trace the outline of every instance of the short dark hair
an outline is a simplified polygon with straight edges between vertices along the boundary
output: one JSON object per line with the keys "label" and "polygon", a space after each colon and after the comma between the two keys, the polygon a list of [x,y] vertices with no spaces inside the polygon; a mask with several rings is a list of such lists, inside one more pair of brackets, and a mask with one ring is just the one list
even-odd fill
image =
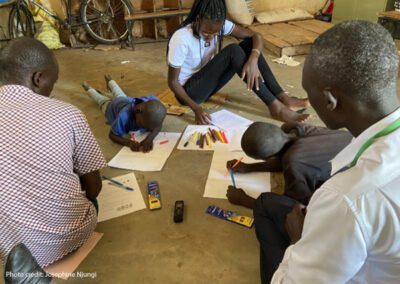
{"label": "short dark hair", "polygon": [[0,80],[3,84],[12,83],[19,83],[34,72],[37,71],[43,71],[56,65],[56,61],[52,52],[41,42],[33,38],[27,37],[21,37],[23,38],[12,39],[0,52]]}
{"label": "short dark hair", "polygon": [[249,156],[253,158],[260,159],[264,159],[274,155],[278,154],[289,140],[287,134],[282,131],[278,126],[269,123],[259,122],[253,122],[245,132],[242,137],[241,144],[243,151]]}
{"label": "short dark hair", "polygon": [[145,103],[145,108],[143,108],[143,114],[146,124],[146,128],[151,129],[153,129],[159,126],[161,126],[166,115],[166,109],[165,107],[160,101],[156,100],[150,100],[146,102]]}
{"label": "short dark hair", "polygon": [[398,73],[398,56],[396,47],[392,38],[388,31],[380,25],[366,21],[356,20],[339,23],[318,37],[315,41],[311,49],[309,56],[309,62],[312,69],[317,74],[322,83],[329,87],[335,87],[345,90],[347,94],[357,95],[357,99],[368,104],[374,104],[379,101],[385,99],[381,96],[385,94],[395,93]]}

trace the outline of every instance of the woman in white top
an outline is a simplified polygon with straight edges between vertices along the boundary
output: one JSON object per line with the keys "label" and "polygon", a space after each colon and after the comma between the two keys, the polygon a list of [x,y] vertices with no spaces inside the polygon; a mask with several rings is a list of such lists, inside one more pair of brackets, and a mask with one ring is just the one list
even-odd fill
{"label": "woman in white top", "polygon": [[[300,114],[294,111],[310,106],[308,100],[288,96],[279,85],[262,55],[263,44],[261,36],[257,33],[245,28],[236,25],[226,19],[226,8],[224,0],[195,0],[189,15],[172,36],[168,45],[168,83],[178,100],[182,103],[189,106],[194,111],[196,123],[201,124],[207,124],[211,121],[209,114],[203,110],[199,104],[205,101],[227,83],[236,73],[247,83],[248,90],[252,89],[268,107],[272,116],[276,119],[283,121],[294,121],[303,122],[308,118],[309,114]],[[222,40],[225,35],[230,35],[243,40],[240,44],[231,44],[222,49]]]}

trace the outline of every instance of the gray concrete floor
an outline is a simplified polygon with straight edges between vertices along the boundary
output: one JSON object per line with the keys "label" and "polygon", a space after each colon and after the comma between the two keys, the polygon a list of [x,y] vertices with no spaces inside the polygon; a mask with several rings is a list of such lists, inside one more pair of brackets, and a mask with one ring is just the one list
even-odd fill
{"label": "gray concrete floor", "polygon": [[[155,180],[159,182],[162,200],[162,209],[157,211],[144,210],[98,224],[97,231],[105,234],[96,247],[77,269],[77,271],[97,274],[95,279],[72,278],[66,281],[56,279],[56,283],[244,283],[259,283],[259,246],[253,229],[248,229],[232,223],[226,222],[205,214],[206,207],[212,204],[252,216],[251,210],[229,204],[227,200],[208,199],[202,197],[213,152],[181,151],[175,149],[161,172],[134,172],[137,178],[146,202],[145,190],[147,181]],[[79,83],[85,80],[105,88],[103,75],[109,73],[117,80],[129,96],[140,96],[158,93],[167,88],[166,76],[165,43],[153,43],[144,45],[138,45],[136,50],[102,51],[79,49],[66,49],[55,52],[60,66],[60,76],[53,93],[57,99],[71,103],[83,111],[108,161],[120,150],[121,146],[113,143],[108,138],[109,128],[96,104],[83,91]],[[228,101],[223,107],[253,120],[280,123],[269,118],[269,113],[265,105],[253,94],[247,92],[244,84],[236,77],[221,92],[228,94]],[[298,67],[289,67],[270,62],[272,56],[266,55],[273,71],[284,89],[297,96],[306,96],[301,87],[301,75],[302,65]],[[193,114],[188,114],[181,117],[167,116],[162,131],[183,131],[187,124],[193,121]],[[183,224],[174,224],[172,218],[174,201],[181,199],[185,201],[185,214]],[[102,172],[110,176],[117,176],[130,172],[106,167]],[[309,122],[321,124],[315,115]],[[280,187],[279,176],[274,183],[278,191]],[[297,60],[303,62],[304,58],[300,56]],[[120,64],[128,59],[130,63]]]}

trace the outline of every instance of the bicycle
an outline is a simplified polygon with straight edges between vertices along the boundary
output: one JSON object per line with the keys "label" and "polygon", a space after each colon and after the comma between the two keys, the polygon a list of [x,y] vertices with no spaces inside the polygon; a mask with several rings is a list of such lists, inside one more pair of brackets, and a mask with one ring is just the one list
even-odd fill
{"label": "bicycle", "polygon": [[130,0],[82,0],[80,4],[78,17],[72,16],[72,9],[71,0],[63,1],[66,9],[67,15],[66,19],[62,19],[35,0],[15,0],[10,12],[8,21],[9,33],[9,37],[14,38],[24,36],[34,36],[36,32],[34,19],[29,5],[35,6],[57,21],[61,27],[71,30],[77,27],[83,26],[89,35],[95,40],[101,43],[108,44],[115,44],[127,38],[128,34],[128,28],[124,18],[133,14],[134,10]]}

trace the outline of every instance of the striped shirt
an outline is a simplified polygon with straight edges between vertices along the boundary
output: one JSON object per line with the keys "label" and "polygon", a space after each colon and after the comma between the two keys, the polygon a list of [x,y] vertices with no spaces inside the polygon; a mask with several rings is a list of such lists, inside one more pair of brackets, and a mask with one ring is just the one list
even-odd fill
{"label": "striped shirt", "polygon": [[0,194],[2,201],[0,205],[0,262],[4,262],[7,255],[13,246],[21,242],[27,246],[42,267],[52,263],[79,247],[89,238],[95,227],[97,220],[95,208],[82,191],[79,176],[98,170],[106,165],[103,155],[88,125],[84,115],[76,108],[66,103],[37,94],[25,87],[14,85],[0,86]]}

